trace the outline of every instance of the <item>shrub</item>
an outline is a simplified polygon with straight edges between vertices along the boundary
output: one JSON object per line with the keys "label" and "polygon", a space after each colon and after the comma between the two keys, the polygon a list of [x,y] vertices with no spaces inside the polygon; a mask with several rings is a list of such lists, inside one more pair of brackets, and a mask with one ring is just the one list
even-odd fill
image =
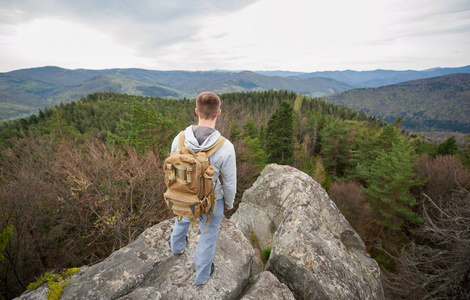
{"label": "shrub", "polygon": [[426,183],[422,186],[413,188],[412,191],[416,198],[421,199],[425,206],[427,203],[421,196],[425,194],[440,206],[449,198],[449,196],[453,193],[461,188],[470,189],[470,173],[465,168],[459,158],[452,156],[438,156],[433,158],[425,154],[420,157],[419,158],[415,167],[415,170],[422,180],[426,180]]}
{"label": "shrub", "polygon": [[46,270],[59,269],[65,266],[91,264],[107,256],[115,250],[126,245],[137,238],[146,228],[169,217],[169,212],[163,199],[164,183],[159,152],[148,151],[143,154],[132,148],[120,148],[92,139],[80,145],[75,145],[73,141],[66,138],[56,139],[53,135],[41,136],[31,132],[20,139],[11,140],[12,148],[0,151],[0,228],[5,228],[11,224],[14,232],[6,246],[5,256],[0,267],[0,281],[9,283],[0,287],[0,294],[17,296],[37,277]]}
{"label": "shrub", "polygon": [[328,191],[329,196],[335,203],[341,212],[352,226],[365,241],[367,231],[368,227],[371,222],[371,213],[366,198],[361,191],[361,185],[357,182],[352,181],[348,182],[333,182]]}
{"label": "shrub", "polygon": [[51,270],[44,273],[44,274],[37,278],[35,282],[30,283],[27,288],[27,289],[32,291],[35,290],[51,279],[55,276],[57,275],[54,270]]}
{"label": "shrub", "polygon": [[257,244],[258,244],[258,240],[256,236],[253,231],[252,229],[250,232],[250,234],[252,243]]}
{"label": "shrub", "polygon": [[59,300],[62,294],[64,289],[73,279],[70,279],[66,281],[55,282],[51,282],[51,283],[49,286],[49,290],[46,296],[46,299],[49,300]]}
{"label": "shrub", "polygon": [[[45,283],[48,282],[51,284],[48,288],[52,289],[52,284],[59,283],[63,283],[64,279],[66,279],[71,276],[75,274],[79,271],[79,268],[71,268],[69,269],[65,269],[58,273],[57,274],[55,270],[51,270],[46,272],[42,275],[34,282],[30,283],[27,288],[29,290],[34,290],[38,288]],[[53,286],[54,290],[55,290],[59,288],[57,284]],[[68,283],[72,280],[70,280],[65,284],[63,285],[62,290]],[[59,298],[53,298],[56,299],[60,299],[60,295]],[[53,292],[56,293],[58,292]]]}
{"label": "shrub", "polygon": [[264,249],[262,252],[262,258],[264,263],[266,263],[269,259],[271,252],[271,248],[266,248],[268,249]]}

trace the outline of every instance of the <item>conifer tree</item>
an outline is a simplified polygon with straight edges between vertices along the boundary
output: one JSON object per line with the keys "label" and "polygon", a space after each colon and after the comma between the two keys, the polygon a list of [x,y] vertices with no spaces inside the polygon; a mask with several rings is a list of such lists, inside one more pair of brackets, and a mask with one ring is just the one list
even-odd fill
{"label": "conifer tree", "polygon": [[337,173],[344,171],[347,162],[348,156],[348,139],[349,135],[348,133],[348,129],[345,123],[341,121],[334,121],[324,128],[321,133],[322,148],[321,152],[323,156],[324,165],[328,169],[332,171],[333,177],[336,177]]}
{"label": "conifer tree", "polygon": [[259,139],[260,138],[253,138],[248,136],[243,139],[244,150],[242,154],[242,160],[245,160],[257,166],[260,172],[265,166],[266,160],[266,154]]}
{"label": "conifer tree", "polygon": [[400,137],[398,133],[398,128],[392,125],[388,125],[384,127],[383,128],[378,136],[377,142],[377,146],[387,152],[391,149],[393,143],[395,143],[399,141]]}
{"label": "conifer tree", "polygon": [[352,180],[355,179],[359,179],[364,180],[361,175],[357,172],[355,167],[360,164],[361,164],[362,169],[370,169],[375,161],[383,152],[388,153],[390,152],[393,143],[397,143],[399,140],[399,135],[395,126],[387,125],[377,134],[373,135],[357,140],[355,149],[351,153],[350,163],[353,171],[348,174],[348,179]]}
{"label": "conifer tree", "polygon": [[265,131],[264,126],[265,125],[261,124],[259,132],[259,136],[258,137],[261,143],[263,144],[264,143],[265,135]]}
{"label": "conifer tree", "polygon": [[249,137],[254,138],[258,137],[258,130],[253,119],[250,118],[243,126],[243,138]]}
{"label": "conifer tree", "polygon": [[268,162],[283,164],[290,164],[294,150],[294,130],[293,126],[294,122],[294,112],[290,103],[284,100],[278,107],[268,122],[266,133],[266,152],[268,155]]}
{"label": "conifer tree", "polygon": [[383,150],[375,160],[369,165],[357,165],[357,173],[366,181],[366,187],[363,191],[370,201],[371,207],[376,213],[376,223],[382,227],[386,227],[395,230],[399,230],[405,221],[416,223],[420,223],[420,217],[411,209],[418,204],[416,200],[410,193],[409,188],[421,184],[413,170],[416,160],[416,156],[413,151],[410,142],[400,137],[398,141],[392,144],[389,152]]}
{"label": "conifer tree", "polygon": [[147,103],[147,107],[139,101],[133,101],[131,120],[127,121],[122,120],[118,125],[118,129],[119,135],[111,135],[111,138],[115,140],[118,143],[125,143],[136,148],[141,152],[150,149],[156,149],[161,155],[165,155],[170,145],[172,136],[176,134],[172,121],[157,113],[156,110]]}
{"label": "conifer tree", "polygon": [[238,140],[240,137],[241,131],[236,121],[232,121],[230,127],[230,140],[233,141]]}
{"label": "conifer tree", "polygon": [[437,151],[436,151],[438,155],[454,155],[458,153],[458,145],[455,136],[451,136],[451,137],[447,139],[437,147]]}

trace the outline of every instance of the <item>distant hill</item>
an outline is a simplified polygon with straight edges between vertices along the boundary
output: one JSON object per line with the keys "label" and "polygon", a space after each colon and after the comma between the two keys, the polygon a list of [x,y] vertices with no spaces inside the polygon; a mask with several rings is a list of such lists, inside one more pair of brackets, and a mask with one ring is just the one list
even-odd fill
{"label": "distant hill", "polygon": [[[157,71],[141,69],[71,70],[55,67],[46,67],[18,70],[6,73],[0,73],[0,121],[27,116],[36,113],[41,109],[62,103],[77,100],[84,96],[101,91],[110,91],[132,95],[171,98],[194,98],[200,91],[212,91],[218,93],[226,93],[246,91],[285,90],[314,97],[324,97],[329,101],[347,106],[392,123],[398,116],[404,120],[404,128],[417,132],[442,132],[441,136],[446,136],[447,132],[470,133],[470,125],[468,85],[470,66],[459,68],[438,68],[421,71],[393,71],[381,70],[361,72],[355,71],[341,71],[306,73],[283,71],[225,71],[221,70],[192,72],[186,71]],[[448,75],[412,81],[405,80],[442,74],[453,73],[459,71],[466,74]],[[373,86],[394,83],[383,87],[354,89],[358,86]]]}
{"label": "distant hill", "polygon": [[429,78],[453,74],[464,73],[470,73],[470,66],[464,66],[466,67],[452,68],[436,68],[420,71],[411,70],[403,71],[384,70],[366,71],[354,71],[350,70],[342,71],[333,71],[293,74],[290,76],[295,76],[302,79],[311,78],[316,78],[320,77],[333,79],[353,85],[357,87],[377,87],[394,84],[407,81]]}
{"label": "distant hill", "polygon": [[351,85],[327,78],[311,78],[301,79],[293,77],[269,76],[247,71],[239,72],[210,71],[202,72],[176,71],[156,71],[140,69],[79,70],[71,70],[54,67],[44,67],[40,68],[26,69],[0,74],[0,121],[36,113],[40,109],[64,102],[71,102],[89,94],[101,91],[110,91],[135,95],[176,98],[193,97],[203,91],[212,91],[218,93],[225,93],[242,91],[285,90],[316,97],[337,93],[353,88]]}
{"label": "distant hill", "polygon": [[324,97],[324,100],[337,104],[343,105],[358,111],[372,115],[388,122],[393,122],[399,117],[403,119],[403,127],[414,132],[443,131],[459,132],[466,134],[470,134],[470,74],[454,74],[432,78],[417,80],[376,88],[369,88],[355,89]]}
{"label": "distant hill", "polygon": [[[88,136],[93,136],[104,141],[112,134],[116,134],[123,130],[127,130],[126,124],[123,128],[118,127],[132,120],[131,115],[137,108],[141,114],[145,110],[150,109],[158,114],[154,121],[162,122],[160,116],[170,121],[167,125],[174,129],[181,128],[197,121],[194,111],[194,99],[184,99],[174,100],[157,97],[148,97],[109,92],[97,92],[83,97],[79,100],[44,108],[37,114],[0,123],[0,150],[9,144],[8,140],[14,137],[19,137],[22,130],[38,130],[45,135],[58,126],[64,129],[64,134],[82,134]],[[318,118],[317,130],[319,130],[334,120],[347,120],[364,121],[374,128],[378,128],[386,124],[382,120],[354,111],[346,107],[330,103],[319,98],[299,97],[295,92],[267,90],[267,91],[238,92],[221,94],[224,103],[223,108],[224,113],[218,127],[227,134],[233,126],[238,126],[242,130],[246,131],[244,124],[250,120],[256,123],[259,128],[262,124],[266,129],[266,124],[270,116],[282,101],[288,101],[299,110],[302,119]],[[303,121],[301,126],[311,126]],[[309,132],[306,128],[303,132]]]}
{"label": "distant hill", "polygon": [[[257,73],[270,76],[275,76],[294,77],[299,77],[299,78],[304,74],[308,74],[310,73],[300,72],[285,71],[280,70],[276,71],[254,71]],[[327,78],[329,77],[325,76],[323,77]],[[315,76],[318,77],[322,77],[320,76]],[[310,77],[306,77],[304,78],[308,78]]]}

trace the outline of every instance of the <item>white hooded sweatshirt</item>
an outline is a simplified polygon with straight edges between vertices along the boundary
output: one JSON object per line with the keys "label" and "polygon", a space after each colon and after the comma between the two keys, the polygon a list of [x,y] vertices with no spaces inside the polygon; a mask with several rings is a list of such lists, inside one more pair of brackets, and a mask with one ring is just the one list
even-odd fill
{"label": "white hooded sweatshirt", "polygon": [[[236,192],[237,179],[236,162],[236,157],[233,144],[227,139],[220,148],[209,157],[209,161],[215,171],[213,182],[215,189],[215,195],[218,200],[224,198],[224,204],[228,207],[232,209]],[[196,152],[209,147],[220,137],[220,133],[216,130],[209,127],[190,125],[185,130],[185,146],[190,148]],[[172,142],[171,151],[172,153],[178,151],[179,133]],[[219,180],[219,173],[224,184],[222,185]],[[200,144],[198,140],[203,141]]]}

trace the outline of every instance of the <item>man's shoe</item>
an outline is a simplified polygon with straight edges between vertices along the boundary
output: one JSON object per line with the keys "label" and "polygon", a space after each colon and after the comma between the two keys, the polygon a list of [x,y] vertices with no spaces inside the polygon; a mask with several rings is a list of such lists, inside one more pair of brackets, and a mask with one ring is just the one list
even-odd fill
{"label": "man's shoe", "polygon": [[[184,254],[185,250],[185,248],[179,253],[173,255],[175,255],[179,256],[183,254]],[[186,235],[186,245],[188,241],[188,238]]]}
{"label": "man's shoe", "polygon": [[202,282],[201,286],[205,284],[207,282],[214,272],[215,267],[213,262],[211,265],[211,272],[208,279],[203,283]]}

